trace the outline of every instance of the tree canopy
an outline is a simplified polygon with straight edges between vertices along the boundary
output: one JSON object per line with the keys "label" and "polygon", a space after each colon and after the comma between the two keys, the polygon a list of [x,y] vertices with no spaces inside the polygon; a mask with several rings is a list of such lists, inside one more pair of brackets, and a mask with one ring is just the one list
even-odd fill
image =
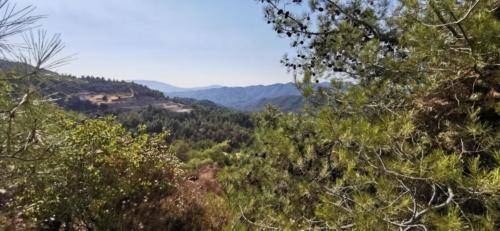
{"label": "tree canopy", "polygon": [[[297,85],[310,95],[320,95],[325,99],[320,106],[311,109],[308,116],[284,115],[271,110],[262,114],[258,124],[255,150],[236,156],[238,164],[226,172],[234,202],[239,205],[245,225],[269,229],[363,229],[438,230],[460,230],[464,229],[493,230],[498,228],[499,210],[499,133],[500,21],[496,15],[498,4],[494,1],[342,1],[320,0],[302,1],[262,0],[266,18],[278,34],[290,39],[291,46],[296,48],[296,56],[286,56],[282,61],[297,77]],[[332,78],[332,89],[314,93],[310,83],[321,78]]]}

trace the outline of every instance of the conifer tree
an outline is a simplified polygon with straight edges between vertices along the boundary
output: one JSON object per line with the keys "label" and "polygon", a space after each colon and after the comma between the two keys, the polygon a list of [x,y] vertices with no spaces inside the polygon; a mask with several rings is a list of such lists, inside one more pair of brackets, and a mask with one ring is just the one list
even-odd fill
{"label": "conifer tree", "polygon": [[[298,228],[371,230],[375,229],[404,230],[497,230],[500,213],[499,123],[500,45],[500,21],[495,14],[499,7],[496,1],[468,0],[464,1],[362,0],[343,1],[331,0],[262,0],[266,19],[281,36],[291,40],[291,46],[296,48],[296,55],[286,56],[281,62],[296,75],[297,85],[308,95],[322,96],[321,106],[312,107],[308,116],[284,115],[272,110],[261,114],[256,136],[257,143],[253,151],[236,155],[239,164],[226,174],[235,209],[240,215],[241,225],[265,228]],[[331,89],[313,92],[312,81],[332,78]]]}

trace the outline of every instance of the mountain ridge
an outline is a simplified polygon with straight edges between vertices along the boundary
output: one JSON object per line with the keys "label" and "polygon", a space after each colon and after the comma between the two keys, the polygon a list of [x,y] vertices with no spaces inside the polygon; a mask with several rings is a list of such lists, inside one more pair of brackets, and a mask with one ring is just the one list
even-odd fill
{"label": "mountain ridge", "polygon": [[[267,85],[257,85],[232,87],[226,86],[212,88],[198,89],[193,89],[185,91],[171,91],[163,89],[154,84],[150,84],[146,81],[145,83],[147,87],[161,91],[166,95],[172,97],[192,98],[198,100],[208,100],[216,103],[222,106],[242,111],[259,111],[263,109],[265,105],[272,104],[285,111],[297,111],[304,105],[305,100],[302,96],[302,94],[297,88],[294,83],[278,83]],[[171,86],[173,85],[165,84]]]}
{"label": "mountain ridge", "polygon": [[183,92],[201,90],[211,89],[216,88],[221,88],[225,86],[220,85],[212,85],[201,87],[197,87],[187,88],[179,87],[166,83],[160,81],[148,80],[132,80],[131,82],[149,87],[149,88],[165,92],[173,93],[174,92]]}

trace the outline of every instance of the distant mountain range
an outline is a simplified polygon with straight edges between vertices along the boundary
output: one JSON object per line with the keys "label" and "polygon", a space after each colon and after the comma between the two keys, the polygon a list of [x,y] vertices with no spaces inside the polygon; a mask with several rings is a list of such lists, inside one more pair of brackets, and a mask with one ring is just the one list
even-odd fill
{"label": "distant mountain range", "polygon": [[133,81],[156,90],[162,91],[166,95],[172,97],[192,98],[199,100],[208,100],[223,106],[243,111],[261,111],[267,104],[271,104],[279,108],[284,111],[297,111],[302,108],[306,101],[300,92],[293,83],[281,83],[269,85],[259,85],[244,87],[229,87],[211,86],[203,88],[180,88],[164,83],[153,81]]}
{"label": "distant mountain range", "polygon": [[213,85],[204,87],[186,88],[177,87],[173,85],[168,84],[157,81],[143,80],[135,80],[132,82],[142,85],[146,86],[152,89],[160,91],[164,93],[169,93],[186,92],[190,91],[203,90],[223,87],[224,86],[218,85]]}

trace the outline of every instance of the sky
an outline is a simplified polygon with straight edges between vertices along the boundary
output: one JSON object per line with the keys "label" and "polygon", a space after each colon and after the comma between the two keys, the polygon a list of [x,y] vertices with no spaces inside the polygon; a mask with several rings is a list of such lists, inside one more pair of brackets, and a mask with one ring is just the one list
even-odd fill
{"label": "sky", "polygon": [[290,82],[293,78],[280,63],[280,59],[290,49],[287,40],[279,37],[264,20],[261,6],[254,0],[10,0],[20,7],[27,5],[37,6],[35,13],[45,15],[39,24],[50,33],[59,33],[66,46],[63,54],[76,55],[72,62],[56,69],[59,73],[72,74],[77,76],[86,75],[103,76],[107,78],[130,80],[155,80],[183,87],[197,87],[211,85],[242,86],[283,82]]}

